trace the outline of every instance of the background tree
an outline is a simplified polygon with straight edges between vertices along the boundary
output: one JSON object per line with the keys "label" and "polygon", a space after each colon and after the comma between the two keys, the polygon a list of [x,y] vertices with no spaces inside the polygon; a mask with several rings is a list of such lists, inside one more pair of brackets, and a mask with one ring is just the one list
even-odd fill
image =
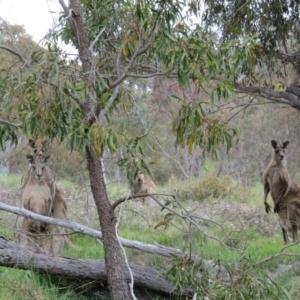
{"label": "background tree", "polygon": [[[33,40],[31,36],[27,34],[23,26],[17,25],[9,25],[0,20],[0,28],[1,34],[0,39],[0,43],[4,49],[8,51],[0,51],[1,71],[1,78],[3,74],[3,70],[7,70],[11,73],[17,74],[24,66],[24,62],[20,61],[20,57],[16,56],[17,52],[12,49],[15,49],[20,52],[25,57],[29,57],[34,49],[39,50],[43,49],[37,45]],[[12,141],[7,141],[5,146],[5,151],[0,151],[1,163],[3,170],[4,168],[3,172],[15,173],[17,170],[17,161],[15,155],[14,147]],[[18,126],[19,123],[15,123],[11,121],[16,115],[16,109],[10,110],[6,110],[4,106],[0,112],[0,124],[7,124],[10,126]],[[13,105],[17,107],[18,96],[16,94],[14,99],[11,99]],[[5,135],[4,131],[0,132]]]}
{"label": "background tree", "polygon": [[299,87],[300,61],[299,41],[300,37],[299,32],[299,3],[293,0],[279,1],[280,0],[260,1],[241,1],[239,0],[227,2],[222,0],[218,1],[210,1],[206,1],[207,8],[204,15],[204,25],[215,29],[221,41],[231,41],[242,38],[249,35],[254,36],[257,43],[252,50],[251,60],[240,60],[239,66],[234,73],[233,84],[237,93],[245,93],[252,97],[244,99],[245,105],[252,104],[262,98],[267,99],[267,103],[272,104],[280,104],[286,106],[290,106],[298,110],[300,109],[299,102],[300,91]]}

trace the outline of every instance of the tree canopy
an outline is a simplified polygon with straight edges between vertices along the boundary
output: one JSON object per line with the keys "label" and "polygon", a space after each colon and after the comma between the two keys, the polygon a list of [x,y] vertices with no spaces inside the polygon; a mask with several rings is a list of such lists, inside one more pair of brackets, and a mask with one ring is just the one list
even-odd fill
{"label": "tree canopy", "polygon": [[269,0],[271,1],[248,1],[238,0],[229,2],[221,0],[219,1],[206,1],[207,8],[204,17],[204,25],[215,29],[221,41],[231,41],[234,39],[240,39],[246,36],[252,36],[256,43],[250,60],[241,61],[239,68],[236,69],[234,85],[235,89],[238,93],[244,93],[269,99],[269,103],[276,103],[288,105],[298,110],[300,109],[298,98],[300,95],[299,83],[300,65],[300,60],[299,43],[300,39],[299,14],[299,3],[293,0],[289,1]]}

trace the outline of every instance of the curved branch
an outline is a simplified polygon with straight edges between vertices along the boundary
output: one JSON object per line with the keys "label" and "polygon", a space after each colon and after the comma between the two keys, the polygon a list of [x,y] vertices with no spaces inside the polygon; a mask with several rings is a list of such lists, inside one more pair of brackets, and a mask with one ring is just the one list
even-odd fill
{"label": "curved branch", "polygon": [[[229,236],[226,233],[222,225],[214,221],[207,219],[191,215],[187,214],[183,214],[179,213],[170,207],[161,203],[158,199],[153,196],[156,194],[149,194],[148,196],[152,198],[155,202],[159,204],[160,206],[169,211],[175,215],[185,220],[187,220],[191,223],[208,238],[215,240],[220,243],[223,247],[232,250],[238,250],[235,248],[230,248],[232,247],[226,245],[224,242],[213,236],[211,236],[204,232],[201,228],[198,223],[194,221],[194,218],[203,220],[204,221],[208,221],[213,223],[219,226],[221,229],[225,237],[229,240]],[[173,195],[175,199],[177,198]]]}
{"label": "curved branch", "polygon": [[71,17],[70,16],[70,11],[66,4],[65,4],[63,0],[59,0],[59,2],[65,13],[68,17],[67,18]]}
{"label": "curved branch", "polygon": [[274,259],[279,257],[282,256],[286,256],[299,257],[300,255],[299,253],[286,253],[284,252],[286,249],[299,244],[300,243],[299,241],[292,244],[286,246],[281,249],[279,253],[277,253],[265,258],[257,263],[257,265],[260,265]]}
{"label": "curved branch", "polygon": [[291,93],[296,96],[300,96],[300,88],[294,85],[289,85],[291,86],[287,87],[286,91]]}
{"label": "curved branch", "polygon": [[0,45],[0,48],[5,50],[9,52],[18,57],[23,64],[27,66],[25,67],[31,68],[31,67],[23,57],[16,51],[4,45]]}
{"label": "curved branch", "polygon": [[175,195],[171,194],[157,193],[152,194],[142,193],[144,194],[139,194],[131,195],[127,197],[128,196],[119,199],[115,201],[116,202],[112,204],[112,208],[113,210],[120,204],[126,201],[126,200],[130,200],[138,198],[142,198],[155,195],[162,196],[169,196],[175,198]]}
{"label": "curved branch", "polygon": [[[47,223],[65,227],[71,229],[75,232],[91,236],[102,240],[103,238],[101,231],[94,230],[88,227],[75,222],[54,218],[43,216],[32,212],[23,208],[13,207],[0,202],[0,210],[2,210],[33,219],[34,220],[41,221]],[[120,241],[124,247],[132,248],[144,252],[163,256],[168,257],[175,255],[181,257],[185,254],[182,250],[174,248],[164,247],[156,246],[158,245],[147,244],[137,241],[131,241],[127,239],[119,237]]]}
{"label": "curved branch", "polygon": [[279,91],[275,91],[267,87],[254,86],[250,87],[246,87],[238,84],[239,83],[234,82],[233,85],[237,93],[256,94],[260,94],[260,96],[269,98],[271,97],[274,99],[283,99],[287,102],[284,103],[287,104],[298,110],[300,110],[300,103],[296,97],[290,92],[286,91],[281,92]]}
{"label": "curved branch", "polygon": [[128,75],[130,70],[131,70],[135,63],[137,58],[138,57],[145,53],[150,47],[152,44],[155,32],[153,30],[152,33],[149,39],[148,43],[147,43],[142,47],[141,45],[137,47],[127,66],[126,66],[122,75],[109,85],[110,90],[111,89],[115,87],[121,83]]}
{"label": "curved branch", "polygon": [[281,51],[279,52],[284,56],[291,57],[295,57],[300,55],[300,51],[295,52],[290,54],[289,53],[285,53]]}

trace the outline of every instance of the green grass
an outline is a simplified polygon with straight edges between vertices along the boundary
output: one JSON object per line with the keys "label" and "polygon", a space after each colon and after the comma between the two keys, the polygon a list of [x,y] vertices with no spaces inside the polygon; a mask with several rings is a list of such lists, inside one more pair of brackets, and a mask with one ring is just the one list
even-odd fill
{"label": "green grass", "polygon": [[[258,264],[266,258],[279,253],[284,246],[280,229],[275,229],[279,232],[265,234],[254,226],[256,220],[244,221],[243,216],[239,215],[235,217],[222,211],[212,214],[213,219],[217,218],[217,222],[222,225],[226,235],[220,227],[211,222],[199,222],[201,228],[206,234],[193,227],[193,232],[188,234],[189,227],[188,223],[176,217],[172,218],[170,224],[160,226],[156,229],[153,228],[164,220],[168,212],[157,209],[155,213],[151,214],[152,208],[140,204],[140,202],[130,201],[124,204],[121,221],[119,228],[119,235],[123,238],[130,240],[135,240],[148,244],[158,243],[165,246],[183,249],[188,252],[191,248],[192,253],[198,257],[214,261],[219,264],[233,267],[241,262],[245,257],[254,264]],[[57,278],[37,274],[32,271],[15,270],[7,268],[0,268],[0,299],[91,299],[77,296],[71,292],[71,287],[67,284],[61,284]],[[191,207],[198,206],[198,212],[202,213],[202,209],[206,209],[205,214],[216,209],[222,200],[230,206],[238,206],[237,213],[247,217],[249,207],[264,213],[262,185],[259,183],[250,189],[246,189],[233,181],[234,194],[228,193],[226,200],[212,197],[205,198],[203,202],[197,202],[197,196],[194,201],[185,198],[183,204]],[[63,256],[85,259],[102,259],[104,255],[102,243],[92,237],[75,234],[68,237],[79,249],[64,248]],[[173,262],[169,259],[155,255],[146,254],[137,250],[125,248],[129,260],[135,263],[156,266],[160,268],[170,268]],[[280,265],[287,265],[297,261],[298,257],[282,255],[260,265],[261,270],[275,270]],[[300,280],[300,274],[294,273],[296,278],[292,281],[288,280],[291,274],[284,276],[277,282],[287,288],[296,299],[300,292],[299,286]],[[116,200],[128,194],[128,186],[124,183],[108,184],[108,193],[111,200]],[[0,175],[0,189],[6,189],[20,187],[21,176],[10,176]],[[159,188],[163,190],[169,190],[174,186],[178,186],[183,190],[188,190],[191,185],[196,193],[201,193],[197,187],[197,180],[190,180],[185,182],[174,182],[177,184]],[[61,182],[66,190],[78,191],[78,195],[83,190],[73,185],[70,181],[62,180]],[[296,245],[287,249],[283,252],[300,254],[300,246]],[[211,176],[210,187],[214,191],[225,184],[221,181],[216,185],[214,180]],[[270,221],[275,222],[270,215],[266,220],[259,219],[262,227]],[[10,229],[2,228],[2,234],[13,236]],[[175,205],[170,207],[182,213]],[[279,298],[270,296],[270,300]],[[77,221],[71,216],[72,220]]]}
{"label": "green grass", "polygon": [[0,174],[0,189],[6,188],[10,188],[21,187],[21,185],[22,175],[14,174],[12,175]]}
{"label": "green grass", "polygon": [[79,300],[84,298],[78,296],[72,291],[70,289],[61,287],[57,283],[52,283],[50,278],[46,275],[40,275],[32,271],[28,270],[17,270],[1,267],[0,268],[0,300],[45,300],[66,300],[70,299]]}
{"label": "green grass", "polygon": [[63,255],[76,258],[87,259],[100,259],[104,258],[104,253],[102,243],[100,242],[96,239],[89,236],[77,235],[73,235],[75,236],[70,237],[71,242],[77,247],[80,249],[74,249],[65,247],[63,253]]}

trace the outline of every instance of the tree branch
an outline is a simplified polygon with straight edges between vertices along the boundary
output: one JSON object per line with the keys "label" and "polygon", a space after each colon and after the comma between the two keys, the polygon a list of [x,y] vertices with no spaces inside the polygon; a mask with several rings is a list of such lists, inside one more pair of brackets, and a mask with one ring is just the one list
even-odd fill
{"label": "tree branch", "polygon": [[92,52],[93,50],[93,48],[95,44],[98,40],[104,31],[105,31],[106,27],[103,27],[94,40],[91,44],[89,48]]}
{"label": "tree branch", "polygon": [[286,91],[291,93],[297,96],[300,96],[300,88],[296,87],[298,86],[290,85],[291,86],[287,87]]}
{"label": "tree branch", "polygon": [[[36,214],[23,208],[13,207],[0,202],[0,210],[2,210],[33,219],[39,221],[65,227],[71,229],[75,232],[91,236],[92,237],[97,238],[102,240],[103,239],[101,231],[94,230],[86,226],[70,221],[53,218],[48,217]],[[180,257],[184,255],[183,251],[179,249],[156,246],[151,244],[145,244],[138,241],[132,241],[119,237],[121,242],[124,247],[136,249],[146,253],[155,254],[163,256],[168,257],[175,255]]]}
{"label": "tree branch", "polygon": [[4,45],[0,45],[0,48],[5,50],[13,54],[18,57],[23,64],[27,67],[31,69],[31,67],[23,57],[21,54],[14,50]]}
{"label": "tree branch", "polygon": [[176,196],[172,194],[157,193],[153,194],[149,194],[145,193],[146,194],[140,194],[130,195],[119,199],[112,204],[112,208],[113,210],[120,204],[126,201],[126,200],[130,200],[138,198],[142,198],[153,195],[164,196],[169,196],[174,198]]}
{"label": "tree branch", "polygon": [[107,113],[109,109],[113,104],[113,103],[117,97],[119,92],[120,85],[117,85],[114,89],[114,90],[108,101],[106,105],[101,111],[99,115],[99,121],[100,123],[104,122],[104,117],[106,113]]}
{"label": "tree branch", "polygon": [[300,110],[300,103],[296,97],[289,92],[288,91],[278,92],[280,91],[275,91],[267,87],[254,86],[250,87],[245,87],[235,82],[234,81],[233,85],[236,90],[237,93],[255,94],[259,94],[263,97],[271,97],[274,99],[282,99],[286,100],[285,104],[289,105],[298,110]]}
{"label": "tree branch", "polygon": [[67,16],[66,18],[67,20],[70,16],[71,17],[69,8],[67,6],[64,2],[63,0],[59,0],[59,2],[64,11]]}
{"label": "tree branch", "polygon": [[121,83],[128,75],[129,72],[135,63],[137,57],[143,54],[148,50],[152,43],[154,32],[152,32],[150,39],[147,44],[143,47],[138,46],[128,64],[125,68],[124,72],[123,73],[117,80],[110,84],[110,87],[111,89],[115,87]]}

